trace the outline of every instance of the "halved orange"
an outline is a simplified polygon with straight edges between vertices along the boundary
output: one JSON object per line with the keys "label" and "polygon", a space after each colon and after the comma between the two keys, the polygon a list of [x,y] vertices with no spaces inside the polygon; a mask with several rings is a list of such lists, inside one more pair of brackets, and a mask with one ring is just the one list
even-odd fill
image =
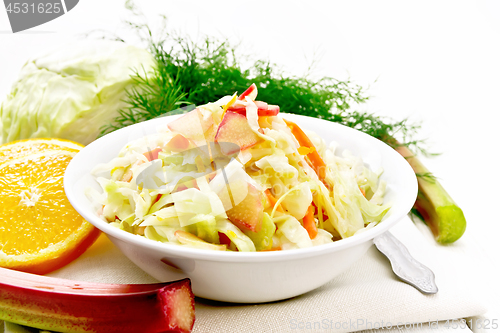
{"label": "halved orange", "polygon": [[[72,261],[87,249],[98,237],[99,231],[79,215],[70,204],[63,189],[63,178],[65,170],[69,162],[78,151],[67,146],[59,149],[35,148],[38,144],[26,139],[20,146],[12,145],[6,159],[0,165],[0,266],[23,271],[40,274],[45,274],[61,267]],[[0,152],[8,150],[5,146],[0,146]],[[31,149],[31,153],[23,154],[18,153]],[[11,155],[17,158],[11,159]]]}

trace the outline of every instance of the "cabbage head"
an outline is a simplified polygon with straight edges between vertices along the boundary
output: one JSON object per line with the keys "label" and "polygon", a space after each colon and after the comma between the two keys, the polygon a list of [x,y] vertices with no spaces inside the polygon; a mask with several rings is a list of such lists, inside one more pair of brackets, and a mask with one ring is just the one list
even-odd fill
{"label": "cabbage head", "polygon": [[113,121],[118,115],[119,110],[126,107],[126,90],[132,87],[133,83],[131,76],[136,72],[150,72],[155,63],[152,55],[146,50],[120,42],[108,41],[81,41],[69,47],[67,45],[42,56],[31,59],[22,67],[18,80],[14,83],[11,91],[6,97],[0,107],[0,144],[20,139],[53,137],[72,140],[85,145],[98,138],[101,127]]}

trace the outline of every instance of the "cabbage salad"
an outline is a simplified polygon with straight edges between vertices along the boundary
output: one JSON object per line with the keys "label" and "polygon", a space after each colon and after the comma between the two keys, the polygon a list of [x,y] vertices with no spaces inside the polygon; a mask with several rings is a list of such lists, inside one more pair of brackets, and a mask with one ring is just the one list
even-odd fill
{"label": "cabbage salad", "polygon": [[150,134],[129,143],[110,162],[96,166],[93,173],[103,192],[89,190],[89,195],[102,219],[123,230],[155,241],[198,248],[226,251],[265,251],[304,248],[332,242],[348,237],[374,226],[380,222],[391,206],[384,204],[385,182],[379,179],[382,171],[374,172],[365,166],[361,158],[345,152],[340,156],[336,155],[336,143],[327,144],[316,134],[304,131],[296,124],[286,120],[279,113],[279,107],[256,100],[257,88],[253,85],[240,95],[227,96],[215,102],[201,106],[161,126],[155,134]]}

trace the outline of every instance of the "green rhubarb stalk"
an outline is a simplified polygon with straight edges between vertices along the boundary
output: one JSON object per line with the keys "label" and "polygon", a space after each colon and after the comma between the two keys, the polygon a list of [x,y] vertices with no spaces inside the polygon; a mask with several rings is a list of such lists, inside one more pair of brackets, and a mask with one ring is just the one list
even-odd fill
{"label": "green rhubarb stalk", "polygon": [[166,283],[150,284],[104,284],[74,281],[43,276],[0,268],[0,320],[45,330],[64,332],[131,332],[135,333],[162,332],[191,332],[194,324],[194,298],[189,279]]}
{"label": "green rhubarb stalk", "polygon": [[437,242],[444,244],[452,243],[459,239],[465,231],[466,227],[466,221],[462,211],[438,181],[435,177],[429,176],[430,172],[421,162],[412,151],[405,146],[402,145],[395,148],[410,164],[417,176],[418,186],[418,195],[414,207],[432,232]]}

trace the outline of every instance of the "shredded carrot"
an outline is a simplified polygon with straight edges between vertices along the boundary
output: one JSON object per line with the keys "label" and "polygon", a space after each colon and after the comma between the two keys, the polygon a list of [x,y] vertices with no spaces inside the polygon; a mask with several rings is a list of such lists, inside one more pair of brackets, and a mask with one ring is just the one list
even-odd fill
{"label": "shredded carrot", "polygon": [[359,188],[363,196],[366,197],[366,191],[360,187]]}
{"label": "shredded carrot", "polygon": [[274,248],[263,250],[259,250],[259,252],[265,252],[274,251],[278,251],[282,250],[281,246],[279,246]]}
{"label": "shredded carrot", "polygon": [[265,193],[272,207],[276,204],[277,200],[276,199],[271,193],[269,189],[267,189],[266,188]]}
{"label": "shredded carrot", "polygon": [[[277,200],[273,195],[269,189],[266,189],[265,192],[267,198],[272,208],[276,205],[277,201]],[[278,204],[277,210],[281,212],[283,212],[283,210],[280,204]]]}
{"label": "shredded carrot", "polygon": [[[138,160],[130,166],[126,171],[120,180],[120,181],[129,182],[132,180],[133,176],[132,168],[133,166],[137,166],[142,164],[145,163],[143,160]],[[145,155],[149,153],[145,153],[143,154],[147,159],[148,157],[149,156]]]}
{"label": "shredded carrot", "polygon": [[133,173],[130,167],[122,176],[120,180],[121,181],[126,182],[130,182],[133,177]]}
{"label": "shredded carrot", "polygon": [[[315,148],[313,143],[311,141],[298,125],[294,123],[287,120],[283,119],[301,146],[302,147],[310,148],[307,154],[307,160],[308,164],[312,167],[322,182],[329,187],[326,182],[326,165],[321,157]],[[304,151],[304,149],[301,150]]]}
{"label": "shredded carrot", "polygon": [[317,236],[318,232],[314,217],[315,207],[312,205],[310,205],[305,216],[303,217],[302,222],[304,227],[307,231],[309,235],[310,239],[314,239]]}

